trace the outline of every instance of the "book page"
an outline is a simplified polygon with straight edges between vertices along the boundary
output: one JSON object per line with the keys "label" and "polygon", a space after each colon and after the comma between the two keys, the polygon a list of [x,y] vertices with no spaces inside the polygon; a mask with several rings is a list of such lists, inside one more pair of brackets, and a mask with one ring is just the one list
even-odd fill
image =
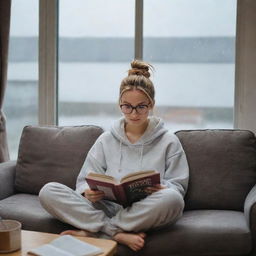
{"label": "book page", "polygon": [[42,256],[92,256],[97,255],[103,252],[101,248],[95,246],[77,239],[72,236],[68,235],[64,235],[54,240],[50,243],[34,249],[30,250],[29,253],[32,254]]}
{"label": "book page", "polygon": [[90,172],[87,176],[86,178],[94,180],[98,180],[103,182],[107,182],[113,184],[117,184],[118,182],[114,177],[107,175],[101,174]]}
{"label": "book page", "polygon": [[96,185],[98,189],[98,190],[103,191],[105,195],[108,199],[116,201],[117,199],[114,194],[112,190],[112,188],[104,186]]}
{"label": "book page", "polygon": [[62,250],[59,249],[49,244],[45,244],[45,245],[39,247],[31,250],[27,253],[31,255],[42,256],[73,256],[73,254],[71,254]]}
{"label": "book page", "polygon": [[101,248],[95,246],[85,242],[81,241],[77,239],[72,236],[68,235],[64,235],[55,240],[51,242],[51,244],[58,248],[68,252],[72,254],[72,255],[83,256],[89,256],[96,255],[103,252]]}
{"label": "book page", "polygon": [[155,173],[157,172],[153,170],[146,170],[144,171],[140,171],[129,174],[123,177],[120,182],[121,183],[134,180],[144,177],[146,177]]}

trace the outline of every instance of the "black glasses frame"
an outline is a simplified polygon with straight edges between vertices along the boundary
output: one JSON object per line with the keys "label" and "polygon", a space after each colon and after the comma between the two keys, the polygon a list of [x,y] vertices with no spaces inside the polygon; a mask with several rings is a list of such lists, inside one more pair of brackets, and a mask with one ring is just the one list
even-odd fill
{"label": "black glasses frame", "polygon": [[[134,111],[132,110],[135,110],[137,114],[145,114],[147,112],[150,105],[151,104],[146,105],[148,104],[140,104],[136,106],[132,106],[131,104],[120,104],[120,108],[123,113],[126,114],[130,114]],[[125,111],[123,110],[123,106],[127,106],[131,108],[130,109],[129,111]],[[146,109],[142,109],[139,107],[143,107],[141,106],[146,107]],[[142,112],[140,111],[143,110]]]}

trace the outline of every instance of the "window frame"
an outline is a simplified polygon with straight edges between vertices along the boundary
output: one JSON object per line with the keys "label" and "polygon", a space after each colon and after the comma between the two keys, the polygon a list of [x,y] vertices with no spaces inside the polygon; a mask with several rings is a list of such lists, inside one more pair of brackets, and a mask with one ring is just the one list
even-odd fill
{"label": "window frame", "polygon": [[59,0],[40,0],[39,7],[39,83],[38,94],[39,98],[38,115],[38,119],[39,125],[58,125],[58,58],[58,8]]}

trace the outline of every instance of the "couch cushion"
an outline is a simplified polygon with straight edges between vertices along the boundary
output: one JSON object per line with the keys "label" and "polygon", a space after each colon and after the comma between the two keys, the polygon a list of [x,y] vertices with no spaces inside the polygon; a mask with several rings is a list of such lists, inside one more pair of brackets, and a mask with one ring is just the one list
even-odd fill
{"label": "couch cushion", "polygon": [[[191,255],[196,256],[205,255],[209,256],[232,255],[248,255],[252,248],[251,235],[248,226],[247,226],[243,212],[218,210],[196,210],[185,212],[183,216],[176,223],[169,227],[155,232],[151,232],[147,234],[145,246],[139,253],[133,255],[139,256],[172,255],[184,256]],[[123,255],[124,248],[119,247],[119,255]]]}
{"label": "couch cushion", "polygon": [[188,190],[185,199],[185,209],[210,209],[243,210],[245,199],[250,190],[256,182],[256,142],[254,134],[250,131],[242,130],[189,130],[187,131],[180,131],[176,133],[182,144],[187,157],[190,171],[190,176]]}
{"label": "couch cushion", "polygon": [[31,230],[45,232],[55,233],[59,233],[62,231],[69,229],[73,229],[75,228],[67,224],[63,223],[56,219],[51,216],[40,204],[38,196],[29,194],[17,194],[0,201],[0,216],[5,219],[12,219],[20,221],[22,224],[22,229],[27,230]]}
{"label": "couch cushion", "polygon": [[34,194],[38,194],[43,185],[49,182],[54,181],[62,183],[74,189],[77,176],[82,166],[86,156],[89,150],[97,138],[103,131],[100,127],[92,126],[55,127],[55,126],[42,127],[38,126],[26,126],[23,130],[20,142],[16,170],[15,185],[15,189],[21,192]]}

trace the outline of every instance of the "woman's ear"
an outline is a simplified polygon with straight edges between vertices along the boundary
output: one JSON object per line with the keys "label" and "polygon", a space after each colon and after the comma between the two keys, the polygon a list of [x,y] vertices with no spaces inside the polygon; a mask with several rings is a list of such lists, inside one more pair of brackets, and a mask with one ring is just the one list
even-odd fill
{"label": "woman's ear", "polygon": [[154,109],[155,101],[153,101],[150,103],[149,110],[149,115],[152,115],[150,116],[154,115]]}
{"label": "woman's ear", "polygon": [[154,110],[153,109],[155,105],[155,101],[152,101],[150,105],[150,110]]}

